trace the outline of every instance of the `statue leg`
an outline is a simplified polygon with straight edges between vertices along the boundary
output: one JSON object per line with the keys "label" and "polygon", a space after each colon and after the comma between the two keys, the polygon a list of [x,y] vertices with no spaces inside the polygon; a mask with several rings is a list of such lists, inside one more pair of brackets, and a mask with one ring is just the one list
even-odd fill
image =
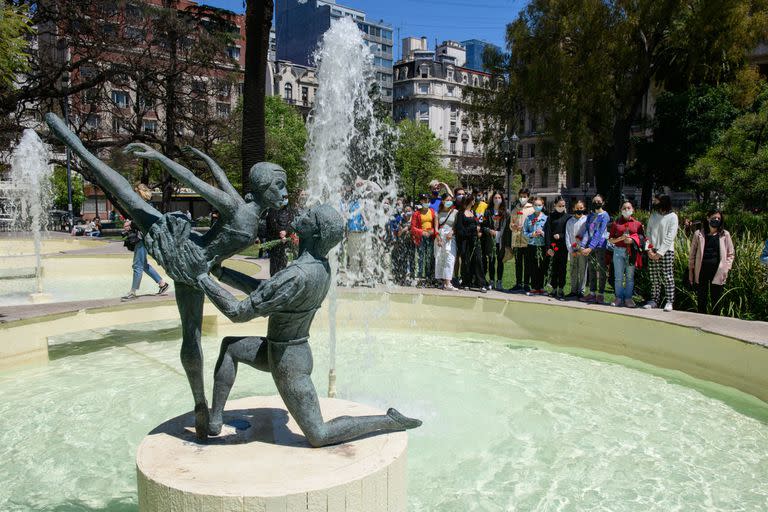
{"label": "statue leg", "polygon": [[175,289],[177,306],[180,314],[182,327],[182,342],[180,358],[191,388],[195,404],[195,426],[197,438],[204,441],[207,437],[207,433],[209,417],[208,408],[205,396],[203,369],[203,357],[201,345],[201,334],[204,298],[203,292],[183,283],[175,282]]}
{"label": "statue leg", "polygon": [[223,423],[223,413],[225,405],[235,380],[239,362],[243,363],[265,372],[269,371],[267,342],[262,337],[227,337],[223,339],[218,360],[215,369],[211,416],[208,431],[210,435],[218,435],[221,431]]}
{"label": "statue leg", "polygon": [[50,113],[46,115],[46,121],[50,128],[52,133],[73,151],[92,171],[98,185],[110,193],[132,218],[142,232],[147,232],[153,223],[160,217],[161,213],[140,197],[133,189],[132,185],[119,173],[110,167],[86,149],[81,140],[67,127],[66,123],[54,114]]}
{"label": "statue leg", "polygon": [[392,408],[385,415],[361,416],[341,416],[327,422],[323,420],[317,393],[310,377],[313,365],[311,351],[308,344],[294,346],[282,347],[270,344],[269,349],[269,362],[275,384],[289,412],[297,422],[308,441],[314,447],[318,447],[345,442],[367,434],[379,431],[395,431],[413,428],[421,425],[421,421],[407,418]]}

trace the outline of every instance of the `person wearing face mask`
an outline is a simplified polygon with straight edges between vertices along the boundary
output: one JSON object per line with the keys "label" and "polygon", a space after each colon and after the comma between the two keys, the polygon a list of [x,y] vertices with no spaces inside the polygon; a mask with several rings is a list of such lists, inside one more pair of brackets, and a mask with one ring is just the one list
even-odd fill
{"label": "person wearing face mask", "polygon": [[480,190],[474,190],[475,203],[474,212],[480,216],[484,215],[488,205],[485,201],[485,194]]}
{"label": "person wearing face mask", "polygon": [[394,244],[392,252],[393,277],[395,282],[400,285],[407,285],[414,276],[415,247],[411,235],[411,225],[413,209],[410,205],[405,205],[402,210],[398,223],[393,226]]}
{"label": "person wearing face mask", "polygon": [[720,210],[710,210],[702,228],[694,233],[689,256],[689,281],[697,288],[697,307],[699,313],[707,313],[708,303],[712,302],[712,313],[720,316],[722,309],[721,299],[725,282],[734,260],[735,252],[730,233],[724,229],[724,216]]}
{"label": "person wearing face mask", "polygon": [[635,304],[633,300],[635,269],[642,267],[641,249],[645,243],[645,235],[643,225],[633,217],[634,211],[632,202],[626,200],[621,206],[621,215],[610,227],[609,242],[614,245],[613,256],[613,262],[615,278],[614,285],[615,297],[610,306],[634,308]]}
{"label": "person wearing face mask", "polygon": [[530,291],[530,270],[527,259],[527,250],[528,242],[522,231],[525,220],[534,212],[533,204],[529,202],[530,193],[528,189],[521,189],[518,193],[518,198],[515,204],[511,206],[509,224],[510,234],[510,248],[515,267],[515,285],[509,291],[513,293],[521,293]]}
{"label": "person wearing face mask", "polygon": [[554,210],[548,216],[545,226],[545,246],[547,249],[547,254],[551,260],[551,275],[552,297],[558,300],[565,300],[564,288],[566,279],[568,258],[568,252],[566,242],[566,226],[571,217],[566,210],[566,202],[563,197],[559,196],[555,199]]}
{"label": "person wearing face mask", "polygon": [[491,206],[485,210],[483,222],[484,235],[483,240],[483,258],[488,274],[491,288],[502,291],[502,284],[504,265],[505,248],[508,243],[508,236],[509,230],[505,228],[509,222],[509,215],[504,201],[502,192],[497,191],[493,194]]}
{"label": "person wearing face mask", "polygon": [[[455,288],[459,288],[461,279],[461,249],[460,251],[461,243],[459,234],[455,232],[454,236],[457,247],[457,254],[455,260],[452,283]],[[466,194],[466,190],[462,187],[455,188],[454,203],[454,208],[460,211],[465,200]]]}
{"label": "person wearing face mask", "polygon": [[443,194],[441,201],[441,207],[438,213],[437,232],[435,252],[435,277],[440,283],[442,289],[450,291],[456,290],[451,281],[453,274],[457,250],[456,239],[455,241],[454,231],[456,220],[458,213],[454,206],[453,197],[448,194]]}
{"label": "person wearing face mask", "polygon": [[572,210],[573,214],[568,220],[566,224],[566,234],[565,238],[566,246],[570,260],[570,292],[565,298],[574,298],[581,299],[584,295],[584,291],[586,282],[587,262],[587,258],[580,255],[580,243],[585,235],[587,215],[586,207],[583,201],[579,200],[575,202]]}
{"label": "person wearing face mask", "polygon": [[441,198],[440,193],[441,189],[445,189],[447,194],[453,196],[450,186],[443,182],[434,179],[429,183],[430,193],[430,207],[436,212],[440,211],[441,202]]}
{"label": "person wearing face mask", "polygon": [[664,287],[666,302],[663,309],[667,313],[673,310],[675,291],[674,268],[674,249],[679,223],[677,215],[672,211],[671,199],[667,194],[653,198],[653,210],[648,223],[648,262],[651,284],[651,298],[643,307],[647,309],[653,309],[661,306],[661,291]]}
{"label": "person wearing face mask", "polygon": [[411,223],[411,233],[415,245],[418,258],[417,267],[417,279],[419,279],[419,286],[427,286],[434,278],[434,244],[436,232],[437,214],[430,206],[430,202],[426,193],[419,196],[418,208],[414,212]]}
{"label": "person wearing face mask", "polygon": [[603,304],[604,300],[604,295],[607,278],[607,268],[605,258],[607,239],[607,227],[611,218],[603,208],[605,199],[598,193],[592,200],[591,213],[587,216],[585,236],[580,243],[580,256],[588,258],[587,269],[587,278],[590,290],[590,294],[580,300],[583,302]]}
{"label": "person wearing face mask", "polygon": [[478,289],[483,293],[487,292],[482,262],[482,250],[480,246],[481,228],[474,210],[475,202],[474,196],[467,195],[456,220],[455,230],[458,240],[461,259],[461,282],[462,288]]}
{"label": "person wearing face mask", "polygon": [[545,245],[546,241],[545,236],[545,227],[548,217],[543,211],[544,207],[544,200],[541,198],[535,198],[533,202],[534,213],[527,217],[523,226],[523,234],[526,238],[528,242],[527,250],[528,256],[528,261],[531,271],[531,290],[525,294],[531,296],[544,294],[544,283],[548,262]]}

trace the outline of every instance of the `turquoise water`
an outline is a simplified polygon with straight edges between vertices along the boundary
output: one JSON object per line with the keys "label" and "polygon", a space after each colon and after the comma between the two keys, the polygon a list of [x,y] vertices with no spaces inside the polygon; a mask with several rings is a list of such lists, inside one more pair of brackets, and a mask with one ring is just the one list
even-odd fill
{"label": "turquoise water", "polygon": [[[556,351],[540,343],[466,334],[447,335],[409,331],[405,332],[341,333],[338,346],[338,396],[381,407],[394,406],[425,421],[423,427],[411,432],[409,452],[409,502],[411,511],[763,511],[768,510],[768,405],[740,393],[678,374]],[[191,397],[178,358],[180,333],[177,325],[171,322],[129,330],[90,331],[58,339],[47,367],[0,373],[0,502],[1,511],[136,511],[134,455],[138,443],[153,426],[190,409]],[[242,367],[232,397],[275,393],[270,376]],[[325,390],[327,370],[327,337],[320,333],[313,338],[316,386]],[[204,340],[208,375],[218,350],[219,338]]]}

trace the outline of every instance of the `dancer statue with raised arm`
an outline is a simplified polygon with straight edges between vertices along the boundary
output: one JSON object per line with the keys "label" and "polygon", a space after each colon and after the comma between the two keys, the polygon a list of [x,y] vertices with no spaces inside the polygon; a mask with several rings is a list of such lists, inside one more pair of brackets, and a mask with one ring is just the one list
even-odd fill
{"label": "dancer statue with raised arm", "polygon": [[[177,222],[178,218],[172,214],[162,214],[139,196],[125,178],[86,149],[82,142],[59,117],[49,112],[45,119],[53,134],[71,149],[92,171],[99,186],[110,193],[144,234],[148,234],[154,225],[154,233],[172,229],[176,235],[184,232],[184,239],[176,238],[177,245],[158,250],[150,235],[145,240],[148,250],[161,266],[169,258],[183,257],[193,249],[201,253],[208,265],[215,266],[254,243],[256,239],[259,221],[265,209],[279,207],[287,201],[286,174],[280,166],[265,162],[257,164],[251,169],[249,177],[252,192],[243,199],[229,182],[223,170],[209,157],[196,149],[188,148],[188,152],[202,159],[210,169],[221,188],[217,188],[197,178],[193,172],[144,144],[129,144],[124,151],[139,157],[158,161],[174,177],[197,192],[220,212],[220,218],[204,236],[191,231],[188,219],[184,218],[186,229]],[[201,335],[204,295],[200,288],[193,284],[177,282],[175,286],[176,298],[182,325],[181,361],[190,384],[195,404],[196,432],[198,439],[204,440],[207,436],[209,415],[204,386]],[[226,276],[228,269],[221,269],[222,275]]]}
{"label": "dancer statue with raised arm", "polygon": [[[210,267],[201,249],[194,249],[183,257],[166,260],[165,270],[176,280],[197,284],[222,313],[235,322],[245,322],[257,317],[269,317],[266,337],[228,337],[223,340],[215,371],[213,401],[209,434],[218,435],[222,428],[224,407],[235,379],[238,365],[242,363],[262,371],[270,372],[284,403],[312,446],[317,447],[340,443],[374,432],[403,430],[419,427],[422,421],[406,417],[393,408],[383,415],[353,417],[344,415],[326,422],[322,417],[317,393],[311,379],[313,364],[312,353],[308,342],[310,326],[331,285],[331,275],[327,254],[343,237],[343,221],[341,215],[329,205],[320,205],[311,208],[295,219],[292,225],[299,237],[299,257],[290,265],[267,280],[260,281],[235,272],[223,273],[219,266]],[[159,248],[174,246],[188,225],[177,219],[168,219],[179,226],[179,230],[151,229],[150,234]],[[209,268],[223,282],[250,295],[243,300],[237,300],[209,275]]]}

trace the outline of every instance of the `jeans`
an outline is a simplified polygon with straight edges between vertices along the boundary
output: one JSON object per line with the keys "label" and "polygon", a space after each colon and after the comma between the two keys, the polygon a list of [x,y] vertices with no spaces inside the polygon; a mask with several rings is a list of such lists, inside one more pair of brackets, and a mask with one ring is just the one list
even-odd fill
{"label": "jeans", "polygon": [[422,237],[421,243],[417,248],[418,257],[417,270],[417,277],[421,279],[434,279],[434,237],[426,237]]}
{"label": "jeans", "polygon": [[571,291],[570,289],[571,294],[583,295],[585,291],[588,260],[588,257],[582,256],[571,255],[570,265]]}
{"label": "jeans", "polygon": [[615,278],[614,285],[616,299],[622,301],[629,300],[633,298],[635,265],[629,263],[629,253],[627,249],[623,247],[615,247],[613,251],[613,261]]}
{"label": "jeans", "polygon": [[158,284],[162,281],[161,277],[147,261],[147,252],[143,241],[139,241],[135,247],[132,267],[133,269],[133,279],[131,289],[135,291],[139,289],[141,282],[143,273],[145,272]]}

